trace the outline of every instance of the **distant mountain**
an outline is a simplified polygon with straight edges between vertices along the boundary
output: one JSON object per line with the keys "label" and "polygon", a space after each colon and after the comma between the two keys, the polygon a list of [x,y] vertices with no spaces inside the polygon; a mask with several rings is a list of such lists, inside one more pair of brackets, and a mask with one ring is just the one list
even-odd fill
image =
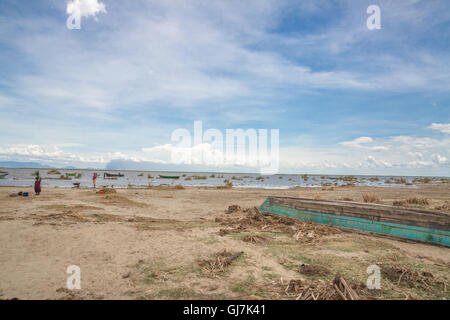
{"label": "distant mountain", "polygon": [[42,164],[35,162],[26,162],[8,161],[0,161],[0,167],[7,168],[51,168],[50,166]]}

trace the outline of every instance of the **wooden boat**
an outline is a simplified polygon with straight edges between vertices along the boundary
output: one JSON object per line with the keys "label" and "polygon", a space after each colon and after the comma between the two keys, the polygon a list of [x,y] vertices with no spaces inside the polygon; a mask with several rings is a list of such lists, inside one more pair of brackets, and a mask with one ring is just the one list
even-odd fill
{"label": "wooden boat", "polygon": [[2,173],[4,174],[0,174],[0,179],[3,179],[7,177],[8,175],[8,173]]}
{"label": "wooden boat", "polygon": [[110,177],[108,178],[113,177],[124,177],[124,174],[119,173],[117,174],[104,173],[104,177]]}
{"label": "wooden boat", "polygon": [[179,176],[172,176],[160,175],[158,176],[162,179],[179,179]]}
{"label": "wooden boat", "polygon": [[67,173],[64,175],[69,176],[75,176],[78,174],[76,173]]}
{"label": "wooden boat", "polygon": [[333,201],[283,197],[268,197],[259,209],[264,214],[276,214],[322,224],[330,224],[341,228],[364,233],[370,233],[402,239],[433,243],[441,245],[450,246],[450,215],[443,213],[412,208],[408,208],[384,205],[341,201]]}

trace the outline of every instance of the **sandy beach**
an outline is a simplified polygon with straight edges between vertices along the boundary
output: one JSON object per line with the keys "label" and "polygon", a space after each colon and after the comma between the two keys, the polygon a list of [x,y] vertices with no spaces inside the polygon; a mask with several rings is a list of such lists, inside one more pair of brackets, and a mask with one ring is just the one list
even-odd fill
{"label": "sandy beach", "polygon": [[[193,188],[114,189],[112,193],[99,194],[93,189],[45,188],[40,196],[35,196],[31,188],[0,187],[0,299],[228,299],[297,299],[305,287],[316,288],[332,281],[337,272],[356,288],[361,298],[400,299],[433,299],[450,298],[447,287],[450,274],[450,249],[439,246],[404,242],[380,237],[344,232],[332,227],[313,225],[298,225],[257,216],[256,211],[247,209],[261,205],[268,195],[325,199],[362,201],[362,194],[373,192],[386,204],[414,197],[429,199],[424,208],[450,213],[450,184],[443,183],[418,186],[413,189],[405,187],[371,187],[301,188],[290,190]],[[383,269],[381,290],[369,291],[362,289],[368,279],[367,266],[377,264]],[[66,287],[68,265],[78,265],[81,270],[81,289],[70,291]],[[19,191],[29,191],[29,198],[12,197]],[[240,206],[230,214],[224,214],[232,204]],[[401,271],[397,277],[388,271],[394,268]],[[295,288],[300,282],[303,289]]]}

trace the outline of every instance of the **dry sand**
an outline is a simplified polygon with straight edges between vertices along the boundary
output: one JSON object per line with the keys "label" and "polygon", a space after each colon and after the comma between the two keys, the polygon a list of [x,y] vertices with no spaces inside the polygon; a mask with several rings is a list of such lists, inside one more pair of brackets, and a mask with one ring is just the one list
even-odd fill
{"label": "dry sand", "polygon": [[[315,285],[331,281],[337,272],[356,286],[363,286],[368,276],[366,270],[369,265],[396,266],[401,269],[403,274],[429,272],[434,278],[425,283],[400,282],[388,277],[382,278],[382,289],[366,296],[387,299],[438,299],[449,296],[446,286],[450,272],[450,249],[433,245],[417,244],[351,233],[315,231],[314,236],[309,239],[308,232],[295,238],[296,230],[259,227],[236,230],[236,221],[249,214],[243,212],[227,215],[223,214],[231,204],[245,208],[259,206],[268,195],[334,199],[350,198],[362,202],[362,193],[375,192],[386,204],[416,196],[427,198],[429,202],[428,209],[440,208],[449,214],[450,188],[449,183],[411,188],[340,187],[332,189],[304,188],[293,190],[265,190],[198,188],[179,190],[122,189],[113,194],[98,194],[92,189],[44,189],[40,196],[33,195],[31,188],[0,187],[0,299],[186,299],[259,298],[290,299],[299,297],[297,290],[292,293],[289,282]],[[67,268],[70,264],[81,267],[81,290],[66,290]],[[18,191],[29,191],[31,197],[25,198],[9,196]],[[300,272],[306,266],[315,266],[324,272]],[[226,249],[233,259],[221,258],[216,254]],[[240,256],[231,255],[242,252]]]}

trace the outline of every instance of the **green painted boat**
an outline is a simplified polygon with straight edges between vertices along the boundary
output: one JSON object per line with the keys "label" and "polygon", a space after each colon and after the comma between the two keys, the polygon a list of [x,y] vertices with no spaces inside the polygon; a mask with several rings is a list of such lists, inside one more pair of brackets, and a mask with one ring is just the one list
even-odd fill
{"label": "green painted boat", "polygon": [[344,201],[335,201],[282,197],[268,197],[259,209],[262,214],[275,214],[295,218],[300,220],[324,224],[330,224],[343,229],[365,233],[369,233],[392,237],[399,239],[450,246],[450,215],[443,213],[419,209]]}
{"label": "green painted boat", "polygon": [[160,175],[158,176],[162,179],[179,179],[179,176],[172,176]]}
{"label": "green painted boat", "polygon": [[78,174],[76,173],[67,173],[64,175],[69,176],[75,176]]}
{"label": "green painted boat", "polygon": [[8,175],[8,173],[2,173],[4,174],[0,174],[0,179],[3,179],[7,177]]}

